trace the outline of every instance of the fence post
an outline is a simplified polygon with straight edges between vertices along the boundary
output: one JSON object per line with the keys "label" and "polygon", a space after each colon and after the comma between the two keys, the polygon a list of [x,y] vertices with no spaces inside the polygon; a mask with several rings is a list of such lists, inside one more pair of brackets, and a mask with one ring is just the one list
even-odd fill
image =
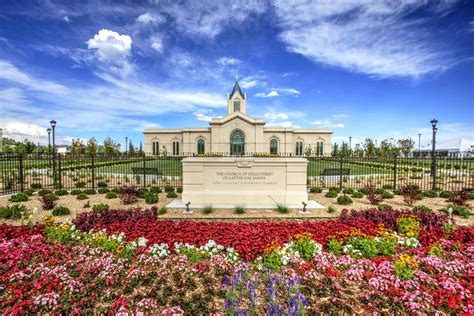
{"label": "fence post", "polygon": [[58,185],[57,189],[61,189],[62,187],[62,175],[61,158],[61,154],[58,154],[58,169],[59,187]]}
{"label": "fence post", "polygon": [[394,176],[393,181],[393,188],[396,189],[397,189],[397,155],[394,155],[394,169],[393,169],[394,171],[393,178]]}
{"label": "fence post", "polygon": [[146,185],[146,169],[145,171],[146,165],[146,156],[144,152],[143,155],[143,186],[145,189]]}
{"label": "fence post", "polygon": [[24,173],[23,156],[21,153],[19,156],[19,175],[20,189],[22,193],[24,190]]}
{"label": "fence post", "polygon": [[342,173],[343,163],[343,156],[341,153],[340,160],[339,181],[339,187],[341,191],[342,189],[342,179],[343,181],[342,177],[343,177]]}
{"label": "fence post", "polygon": [[91,154],[91,171],[92,175],[91,173],[92,179],[92,189],[96,190],[95,189],[95,163],[94,154]]}

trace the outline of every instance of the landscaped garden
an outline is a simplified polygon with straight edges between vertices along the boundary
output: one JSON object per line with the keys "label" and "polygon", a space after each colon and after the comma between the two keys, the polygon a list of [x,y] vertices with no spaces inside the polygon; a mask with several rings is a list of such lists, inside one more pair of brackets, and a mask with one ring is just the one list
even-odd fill
{"label": "landscaped garden", "polygon": [[449,215],[417,211],[369,210],[357,212],[344,211],[338,219],[312,222],[270,221],[236,222],[173,221],[161,220],[154,209],[144,210],[105,210],[80,214],[70,223],[57,223],[52,216],[43,217],[43,224],[26,226],[0,225],[0,311],[5,314],[50,313],[83,314],[144,313],[168,315],[243,315],[380,314],[473,314],[472,285],[474,251],[474,228],[456,226]]}

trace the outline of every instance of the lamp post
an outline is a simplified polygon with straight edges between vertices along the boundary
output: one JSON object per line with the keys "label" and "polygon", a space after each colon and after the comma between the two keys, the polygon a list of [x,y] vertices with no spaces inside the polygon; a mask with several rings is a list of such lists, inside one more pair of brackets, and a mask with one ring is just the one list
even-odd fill
{"label": "lamp post", "polygon": [[48,154],[51,154],[51,130],[52,132],[51,128],[49,128],[47,129],[48,135]]}
{"label": "lamp post", "polygon": [[128,151],[128,137],[125,137],[125,153],[129,152]]}
{"label": "lamp post", "polygon": [[436,136],[437,128],[436,126],[438,122],[436,119],[432,119],[434,120],[431,120],[432,130],[432,152],[431,154],[432,158],[431,171],[431,175],[433,179],[432,189],[435,190],[436,188],[436,156],[435,152],[436,148]]}
{"label": "lamp post", "polygon": [[419,157],[421,157],[421,133],[418,134],[419,138],[418,147],[419,152],[418,153]]}
{"label": "lamp post", "polygon": [[52,134],[53,152],[53,178],[54,186],[56,186],[57,177],[56,176],[56,156],[55,137],[55,131],[56,123],[58,123],[54,120],[51,120],[50,122],[52,129]]}
{"label": "lamp post", "polygon": [[352,137],[350,135],[349,137],[349,148],[351,153],[352,149],[351,142],[352,141]]}

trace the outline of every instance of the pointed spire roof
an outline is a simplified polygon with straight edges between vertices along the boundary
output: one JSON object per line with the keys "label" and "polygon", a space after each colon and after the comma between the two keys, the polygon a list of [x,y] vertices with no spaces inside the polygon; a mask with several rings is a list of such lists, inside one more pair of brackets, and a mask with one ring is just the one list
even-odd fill
{"label": "pointed spire roof", "polygon": [[235,93],[239,93],[242,98],[245,98],[245,96],[240,87],[238,82],[238,78],[237,78],[233,89],[229,97],[229,99],[233,97]]}

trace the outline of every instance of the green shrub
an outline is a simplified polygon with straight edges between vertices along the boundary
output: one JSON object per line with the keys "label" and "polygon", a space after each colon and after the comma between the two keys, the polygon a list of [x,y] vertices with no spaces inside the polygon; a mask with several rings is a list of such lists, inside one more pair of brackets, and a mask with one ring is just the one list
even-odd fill
{"label": "green shrub", "polygon": [[392,199],[394,198],[394,194],[388,191],[385,191],[382,195],[384,199]]}
{"label": "green shrub", "polygon": [[72,190],[71,190],[70,194],[73,195],[78,195],[82,193],[82,190],[76,189]]}
{"label": "green shrub", "polygon": [[343,188],[343,193],[346,194],[350,195],[354,193],[354,189],[350,188],[345,188],[344,190]]}
{"label": "green shrub", "polygon": [[42,184],[40,183],[32,183],[30,187],[32,188],[30,189],[37,190],[38,190],[42,188]]}
{"label": "green shrub", "polygon": [[149,193],[148,189],[144,188],[141,188],[137,190],[138,197],[144,199],[147,193]]}
{"label": "green shrub", "polygon": [[51,194],[52,192],[53,191],[46,189],[42,189],[44,190],[40,190],[38,193],[39,196],[44,196],[48,194]]}
{"label": "green shrub", "polygon": [[104,181],[99,181],[97,184],[98,187],[101,188],[105,188],[107,187],[107,183]]}
{"label": "green shrub", "polygon": [[155,193],[161,193],[162,191],[160,187],[151,187],[150,190],[150,192]]}
{"label": "green shrub", "polygon": [[120,189],[118,188],[114,188],[109,191],[116,193],[117,194],[121,193],[120,192]]}
{"label": "green shrub", "polygon": [[9,219],[19,219],[26,214],[27,210],[26,206],[18,204],[13,204],[15,205],[10,205],[5,207],[1,207],[0,210],[0,218]]}
{"label": "green shrub", "polygon": [[241,206],[236,206],[234,209],[234,214],[238,214],[238,215],[246,213],[245,212],[245,208]]}
{"label": "green shrub", "polygon": [[380,188],[376,188],[374,191],[375,194],[383,195],[386,191],[384,189]]}
{"label": "green shrub", "polygon": [[426,190],[428,191],[423,191],[422,193],[423,197],[433,198],[438,197],[438,193],[436,191],[432,190]]}
{"label": "green shrub", "polygon": [[167,213],[167,209],[166,206],[162,206],[158,211],[158,215],[163,215]]}
{"label": "green shrub", "polygon": [[207,205],[209,206],[205,206],[202,210],[201,212],[206,215],[210,214],[214,212],[214,209],[212,205]]}
{"label": "green shrub", "polygon": [[17,193],[19,194],[12,195],[9,199],[10,202],[23,202],[28,200],[29,196],[25,193]]}
{"label": "green shrub", "polygon": [[285,214],[289,213],[289,208],[285,205],[280,203],[279,202],[276,206],[275,210],[280,213]]}
{"label": "green shrub", "polygon": [[395,195],[401,195],[402,194],[402,190],[398,189],[394,189],[393,192]]}
{"label": "green shrub", "polygon": [[28,189],[23,192],[24,193],[28,195],[28,196],[32,196],[34,192],[34,190],[32,189]]}
{"label": "green shrub", "polygon": [[69,192],[67,190],[63,189],[58,189],[60,190],[56,190],[55,193],[56,195],[60,196],[64,196],[69,194]]}
{"label": "green shrub", "polygon": [[452,192],[448,191],[442,191],[439,193],[439,197],[447,199],[451,199],[454,195]]}
{"label": "green shrub", "polygon": [[341,205],[348,205],[353,203],[352,199],[348,196],[346,195],[342,195],[337,198],[337,203]]}
{"label": "green shrub", "polygon": [[329,208],[328,206],[328,211],[326,212],[331,213],[335,213],[337,210],[335,207],[331,206]]}
{"label": "green shrub", "polygon": [[96,191],[100,194],[105,194],[109,192],[110,192],[110,190],[106,188],[102,188],[104,187],[100,188]]}
{"label": "green shrub", "polygon": [[314,187],[310,188],[310,193],[322,193],[323,189],[322,191],[322,188],[317,187]]}
{"label": "green shrub", "polygon": [[88,195],[95,195],[97,193],[96,190],[92,189],[86,189],[82,192]]}
{"label": "green shrub", "polygon": [[332,198],[336,198],[338,195],[339,194],[335,191],[328,191],[325,195],[325,197]]}
{"label": "green shrub", "polygon": [[335,193],[339,194],[341,191],[342,190],[338,187],[333,187],[335,186],[331,187],[330,186],[329,191],[337,192]]}
{"label": "green shrub", "polygon": [[94,212],[101,213],[110,209],[109,205],[102,203],[98,204],[93,205],[92,209]]}
{"label": "green shrub", "polygon": [[70,213],[70,209],[64,206],[57,206],[53,209],[52,214],[52,215],[56,216],[65,215],[69,215]]}
{"label": "green shrub", "polygon": [[448,209],[451,208],[452,210],[452,214],[463,218],[468,219],[472,214],[469,208],[465,206],[456,205],[452,204],[454,205],[450,205],[446,208],[440,209],[440,211],[442,211],[446,213],[448,213]]}
{"label": "green shrub", "polygon": [[352,194],[352,198],[363,198],[364,194],[363,196],[363,193],[359,192],[355,192]]}
{"label": "green shrub", "polygon": [[391,184],[386,184],[381,187],[386,190],[390,190],[394,188],[393,187]]}
{"label": "green shrub", "polygon": [[144,197],[146,203],[149,204],[153,204],[158,203],[159,199],[158,195],[154,193],[150,192],[147,192]]}
{"label": "green shrub", "polygon": [[413,207],[413,211],[426,212],[431,212],[432,210],[432,209],[426,206],[422,205],[417,205]]}
{"label": "green shrub", "polygon": [[177,193],[182,193],[183,192],[183,188],[181,187],[177,187],[176,190]]}
{"label": "green shrub", "polygon": [[391,205],[386,204],[382,203],[383,204],[380,204],[376,207],[380,210],[391,210],[393,209]]}
{"label": "green shrub", "polygon": [[164,191],[167,193],[173,192],[175,191],[174,187],[170,186],[171,185],[167,185],[164,187]]}
{"label": "green shrub", "polygon": [[79,181],[75,183],[76,188],[84,188],[86,184],[84,181]]}
{"label": "green shrub", "polygon": [[83,200],[88,199],[88,197],[85,193],[81,193],[79,194],[78,194],[76,198],[78,199],[76,200]]}
{"label": "green shrub", "polygon": [[167,198],[177,198],[177,194],[174,192],[170,192],[166,194]]}
{"label": "green shrub", "polygon": [[358,189],[358,192],[362,193],[363,195],[367,195],[368,193],[368,188],[362,188]]}
{"label": "green shrub", "polygon": [[111,192],[106,193],[105,198],[108,199],[114,199],[118,197],[117,193],[111,191]]}
{"label": "green shrub", "polygon": [[49,200],[53,201],[57,201],[59,198],[59,196],[53,193],[48,194],[45,196],[47,196]]}

